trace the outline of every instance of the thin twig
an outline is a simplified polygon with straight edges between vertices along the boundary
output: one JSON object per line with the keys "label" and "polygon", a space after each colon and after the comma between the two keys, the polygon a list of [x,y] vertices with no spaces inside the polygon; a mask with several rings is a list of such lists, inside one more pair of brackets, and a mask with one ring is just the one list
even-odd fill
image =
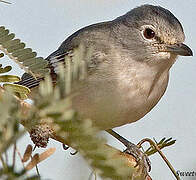
{"label": "thin twig", "polygon": [[4,169],[7,169],[7,166],[2,156],[3,155],[0,155],[0,159],[2,163]]}
{"label": "thin twig", "polygon": [[[41,177],[39,171],[37,164],[35,166],[37,174],[40,180],[40,178]],[[32,154],[31,156],[31,160],[33,158]]]}
{"label": "thin twig", "polygon": [[40,180],[40,176],[41,177],[39,172],[38,165],[34,166],[36,167],[36,171],[39,178]]}
{"label": "thin twig", "polygon": [[8,156],[7,151],[3,154],[5,154],[5,163],[8,164]]}
{"label": "thin twig", "polygon": [[16,151],[20,159],[24,169],[25,167],[25,166],[22,160],[22,155],[21,154],[17,148],[16,146]]}
{"label": "thin twig", "polygon": [[180,180],[180,178],[177,174],[175,170],[164,154],[162,152],[158,146],[155,142],[148,138],[146,138],[142,140],[137,144],[140,148],[141,146],[144,142],[149,142],[151,146],[152,145],[154,147],[163,159],[172,172],[174,176],[175,176],[177,180]]}
{"label": "thin twig", "polygon": [[94,180],[97,180],[97,175],[95,170],[93,170],[90,174],[88,180],[92,180],[93,178],[94,175]]}
{"label": "thin twig", "polygon": [[13,152],[13,164],[12,165],[14,170],[16,158],[16,142],[14,143]]}
{"label": "thin twig", "polygon": [[97,173],[94,171],[95,180],[97,180]]}

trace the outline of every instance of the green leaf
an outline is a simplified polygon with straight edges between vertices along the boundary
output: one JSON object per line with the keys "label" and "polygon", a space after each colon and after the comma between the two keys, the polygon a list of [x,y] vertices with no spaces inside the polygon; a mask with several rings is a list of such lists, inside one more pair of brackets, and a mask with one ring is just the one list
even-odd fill
{"label": "green leaf", "polygon": [[0,28],[0,33],[6,29],[4,28],[6,27],[2,26]]}
{"label": "green leaf", "polygon": [[[177,140],[172,140],[172,138],[167,138],[169,139],[163,138],[158,142],[156,142],[155,138],[154,140],[156,144],[157,144],[160,149],[162,149],[169,146],[173,145],[176,141]],[[152,146],[151,146],[144,152],[149,156],[157,152],[157,150]]]}
{"label": "green leaf", "polygon": [[33,64],[29,66],[29,69],[34,72],[37,72],[37,69],[39,72],[39,69],[43,68],[41,67],[46,67],[47,66],[47,62],[45,61],[40,61],[40,62]]}
{"label": "green leaf", "polygon": [[39,75],[43,76],[49,73],[50,71],[50,69],[48,68],[44,68],[46,69],[38,69],[33,71],[34,73]]}
{"label": "green leaf", "polygon": [[22,61],[22,62],[28,59],[36,57],[37,53],[35,52],[29,52],[31,53],[26,53],[19,56],[18,57],[18,61]]}
{"label": "green leaf", "polygon": [[16,92],[24,94],[29,94],[31,92],[30,89],[21,85],[15,84],[4,84],[3,87],[5,88],[9,88],[15,92]]}
{"label": "green leaf", "polygon": [[10,47],[6,48],[9,53],[11,53],[17,50],[22,49],[25,47],[25,43],[20,43],[12,46],[8,46]]}
{"label": "green leaf", "polygon": [[[30,48],[26,48],[22,49],[19,49],[19,50],[12,53],[13,56],[16,57],[20,56],[24,54],[31,53],[32,51],[32,49]],[[9,47],[8,46],[8,48],[9,48]]]}
{"label": "green leaf", "polygon": [[11,71],[12,67],[11,66],[7,66],[3,68],[1,68],[2,64],[0,64],[0,73],[5,73]]}
{"label": "green leaf", "polygon": [[20,43],[20,40],[19,39],[15,39],[13,40],[7,41],[3,43],[2,44],[3,47],[7,47],[8,48],[12,46],[16,46],[15,45]]}
{"label": "green leaf", "polygon": [[28,99],[28,95],[23,93],[15,93],[16,96],[22,100]]}
{"label": "green leaf", "polygon": [[15,38],[15,34],[13,33],[9,33],[9,30],[2,26],[0,28],[0,50],[2,50],[5,54],[9,56],[9,58],[15,61],[15,62],[19,64],[19,66],[23,69],[28,73],[33,75],[33,77],[39,76],[38,77],[46,75],[47,74],[44,74],[48,72],[48,68],[47,70],[43,70],[47,67],[48,62],[43,58],[41,57],[36,57],[37,55],[37,53],[32,51],[32,49],[30,48],[25,48],[25,43],[21,42],[20,39],[13,39]]}
{"label": "green leaf", "polygon": [[18,76],[10,75],[1,75],[0,78],[0,82],[16,82],[20,81],[20,78]]}
{"label": "green leaf", "polygon": [[12,40],[15,36],[15,34],[11,33],[11,34],[3,36],[4,37],[0,37],[0,42],[1,44],[7,41]]}
{"label": "green leaf", "polygon": [[0,37],[1,39],[4,35],[5,36],[9,34],[9,30],[6,29],[5,31],[5,27],[2,27],[0,30]]}

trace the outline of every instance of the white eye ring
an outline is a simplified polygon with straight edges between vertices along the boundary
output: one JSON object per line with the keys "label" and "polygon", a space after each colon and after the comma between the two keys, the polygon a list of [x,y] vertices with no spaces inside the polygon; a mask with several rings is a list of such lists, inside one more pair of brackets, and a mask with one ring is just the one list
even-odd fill
{"label": "white eye ring", "polygon": [[142,31],[141,32],[144,39],[150,41],[154,40],[154,39],[156,35],[156,33],[153,26],[151,26],[147,25],[149,26],[144,26],[142,27]]}

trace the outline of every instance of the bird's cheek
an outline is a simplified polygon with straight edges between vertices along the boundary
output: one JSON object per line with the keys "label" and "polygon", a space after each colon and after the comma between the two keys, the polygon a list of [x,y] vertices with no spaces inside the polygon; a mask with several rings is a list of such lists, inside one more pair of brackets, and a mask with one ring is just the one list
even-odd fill
{"label": "bird's cheek", "polygon": [[170,59],[171,57],[171,53],[169,52],[160,52],[158,53],[159,59]]}
{"label": "bird's cheek", "polygon": [[175,61],[176,61],[177,55],[175,55],[169,52],[160,52],[159,51],[158,56],[157,58],[159,63],[166,68],[170,68]]}

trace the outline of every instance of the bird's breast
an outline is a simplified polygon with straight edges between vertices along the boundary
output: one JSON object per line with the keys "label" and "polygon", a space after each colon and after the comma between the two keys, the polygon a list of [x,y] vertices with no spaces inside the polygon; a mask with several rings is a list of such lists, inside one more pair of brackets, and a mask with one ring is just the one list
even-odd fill
{"label": "bird's breast", "polygon": [[[78,95],[74,96],[73,105],[75,108],[83,118],[88,118],[92,119],[93,123],[101,129],[107,129],[117,127],[125,124],[134,122],[140,119],[154,107],[160,99],[164,93],[167,86],[168,78],[168,72],[158,74],[144,66],[136,67],[128,71],[121,68],[121,71],[115,70],[115,73],[104,74],[104,72],[91,75],[91,76],[85,84],[79,91]],[[107,68],[107,73],[109,70]]]}
{"label": "bird's breast", "polygon": [[121,70],[118,75],[119,79],[118,84],[119,89],[119,93],[121,93],[122,102],[122,108],[126,109],[126,111],[123,115],[122,120],[123,122],[123,118],[127,123],[135,122],[141,118],[151,110],[158,102],[163,95],[166,89],[168,83],[168,79],[169,73],[167,69],[164,71],[157,71],[157,69],[156,68],[147,66],[145,63],[135,63],[133,68],[130,67],[129,69]]}

